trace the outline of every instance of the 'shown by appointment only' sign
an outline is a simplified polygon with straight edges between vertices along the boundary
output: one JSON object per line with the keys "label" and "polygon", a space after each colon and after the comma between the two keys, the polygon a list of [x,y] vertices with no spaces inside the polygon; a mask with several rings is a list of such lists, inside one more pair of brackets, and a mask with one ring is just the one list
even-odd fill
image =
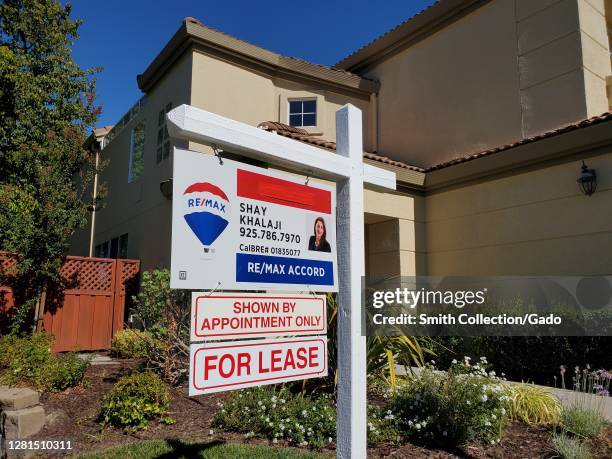
{"label": "'shown by appointment only' sign", "polygon": [[336,198],[335,187],[312,183],[306,184],[292,176],[225,159],[222,164],[213,156],[177,149],[174,161],[171,287],[188,289],[263,290],[291,290],[302,289],[322,292],[337,291],[336,216]]}
{"label": "'shown by appointment only' sign", "polygon": [[322,295],[274,294],[261,294],[192,292],[191,327],[191,342],[212,340],[305,335],[327,335],[326,297]]}

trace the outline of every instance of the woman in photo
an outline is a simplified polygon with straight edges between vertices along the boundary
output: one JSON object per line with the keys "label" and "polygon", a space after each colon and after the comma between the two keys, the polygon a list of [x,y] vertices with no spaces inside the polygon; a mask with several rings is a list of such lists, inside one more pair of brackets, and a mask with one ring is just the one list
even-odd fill
{"label": "woman in photo", "polygon": [[314,235],[310,237],[309,242],[308,249],[312,251],[331,252],[331,248],[330,245],[326,239],[326,228],[324,220],[322,217],[317,217],[314,224]]}

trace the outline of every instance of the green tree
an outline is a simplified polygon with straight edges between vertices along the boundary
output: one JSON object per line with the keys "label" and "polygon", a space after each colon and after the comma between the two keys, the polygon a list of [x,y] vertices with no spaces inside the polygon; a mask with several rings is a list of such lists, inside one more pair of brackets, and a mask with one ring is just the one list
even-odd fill
{"label": "green tree", "polygon": [[94,104],[94,70],[83,70],[72,59],[71,46],[78,37],[79,21],[70,20],[71,5],[52,0],[1,0],[0,5],[0,249],[17,253],[20,257],[18,277],[27,284],[27,294],[22,298],[21,319],[26,321],[38,296],[46,284],[57,279],[62,260],[68,250],[69,239],[75,230],[86,223],[88,186],[95,165],[83,144],[99,113]]}

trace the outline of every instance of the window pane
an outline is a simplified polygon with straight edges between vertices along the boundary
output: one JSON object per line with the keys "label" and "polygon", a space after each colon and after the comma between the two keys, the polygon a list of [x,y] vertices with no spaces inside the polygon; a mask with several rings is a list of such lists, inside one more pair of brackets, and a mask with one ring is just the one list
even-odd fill
{"label": "window pane", "polygon": [[108,258],[117,258],[118,248],[118,238],[114,238],[111,240],[110,249],[110,257]]}
{"label": "window pane", "polygon": [[316,126],[316,115],[314,114],[304,114],[303,117],[303,122],[302,126]]}
{"label": "window pane", "polygon": [[101,257],[104,258],[108,257],[108,248],[109,244],[108,241],[106,241],[102,244],[101,253]]}
{"label": "window pane", "polygon": [[128,183],[138,179],[142,174],[144,167],[144,144],[145,138],[144,123],[141,122],[132,129],[129,167],[128,176]]}
{"label": "window pane", "polygon": [[316,111],[316,100],[309,100],[303,102],[303,112],[306,113],[315,113]]}
{"label": "window pane", "polygon": [[172,103],[170,101],[166,106],[165,111],[166,109],[166,113],[170,111],[171,111],[172,107]]}
{"label": "window pane", "polygon": [[159,144],[160,146],[163,141],[164,134],[164,130],[160,128],[158,131],[157,142],[158,146]]}
{"label": "window pane", "polygon": [[170,142],[168,141],[164,144],[163,153],[163,159],[167,159],[169,157],[170,151]]}
{"label": "window pane", "polygon": [[119,243],[118,258],[122,258],[123,259],[127,258],[128,244],[128,233],[121,235],[119,239]]}
{"label": "window pane", "polygon": [[290,115],[289,118],[289,122],[290,126],[302,126],[302,116],[300,115]]}
{"label": "window pane", "polygon": [[158,115],[158,126],[162,126],[164,123],[164,110],[161,110]]}
{"label": "window pane", "polygon": [[290,101],[289,104],[289,113],[292,114],[298,114],[302,113],[302,101]]}
{"label": "window pane", "polygon": [[156,161],[157,163],[161,162],[162,158],[162,146],[160,146],[157,148],[156,157]]}
{"label": "window pane", "polygon": [[166,125],[165,127],[164,125],[164,139],[167,139],[169,136],[168,130]]}
{"label": "window pane", "polygon": [[95,246],[94,257],[101,257],[101,244],[99,244]]}

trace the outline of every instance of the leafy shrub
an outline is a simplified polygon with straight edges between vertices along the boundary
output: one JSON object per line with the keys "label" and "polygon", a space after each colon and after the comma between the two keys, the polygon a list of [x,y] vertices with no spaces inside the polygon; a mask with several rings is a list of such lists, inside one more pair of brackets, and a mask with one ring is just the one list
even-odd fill
{"label": "leafy shrub", "polygon": [[396,418],[397,427],[407,439],[422,443],[450,446],[457,446],[474,439],[495,443],[499,441],[505,424],[507,399],[501,381],[492,374],[488,374],[481,364],[471,365],[467,359],[463,364],[455,364],[445,373],[436,371],[430,365],[425,368],[389,400],[387,407]]}
{"label": "leafy shrub", "polygon": [[561,418],[560,427],[566,432],[579,437],[586,438],[591,438],[596,436],[600,433],[607,423],[605,418],[598,412],[578,405],[574,405],[569,407],[564,407],[561,411]]}
{"label": "leafy shrub", "polygon": [[368,405],[368,424],[367,428],[368,436],[368,443],[375,444],[382,442],[390,442],[399,443],[401,440],[401,433],[397,426],[397,422],[395,416],[391,410],[385,407],[381,407],[373,405]]}
{"label": "leafy shrub", "polygon": [[323,395],[316,398],[292,394],[287,388],[260,387],[252,389],[247,389],[232,393],[225,403],[219,403],[220,411],[214,416],[213,425],[231,431],[245,433],[247,437],[256,436],[267,438],[275,442],[283,440],[293,444],[319,448],[333,441],[336,431],[336,411],[330,396]]}
{"label": "leafy shrub", "polygon": [[89,364],[87,360],[82,359],[73,353],[58,355],[52,352],[53,337],[45,332],[41,332],[21,337],[15,336],[8,336],[0,338],[0,370],[5,370],[0,377],[0,382],[11,385],[19,383],[29,384],[39,389],[55,392],[80,384],[84,377],[87,368]]}
{"label": "leafy shrub", "polygon": [[591,455],[585,445],[577,439],[569,437],[562,433],[554,433],[552,439],[555,451],[561,459],[591,459]]}
{"label": "leafy shrub", "polygon": [[527,424],[546,425],[553,425],[559,422],[561,410],[561,405],[558,399],[548,391],[540,387],[527,384],[509,384],[505,386],[505,394],[509,397],[508,404],[508,414],[511,419],[521,421]]}
{"label": "leafy shrub", "polygon": [[[169,395],[168,388],[158,376],[150,371],[143,373],[136,373],[120,378],[108,395],[104,398],[99,416],[99,421],[102,427],[110,425],[131,430],[137,430],[146,428],[151,420],[158,418],[165,414],[169,407]],[[173,420],[167,419],[169,424]]]}
{"label": "leafy shrub", "polygon": [[143,272],[139,293],[133,297],[133,312],[142,322],[145,330],[152,330],[156,328],[165,329],[168,325],[167,311],[174,305],[178,305],[184,309],[189,310],[191,298],[189,290],[170,289],[170,271],[167,269],[157,269]]}
{"label": "leafy shrub", "polygon": [[88,361],[81,358],[77,355],[73,353],[68,353],[52,358],[41,370],[38,376],[38,385],[54,392],[58,391],[62,391],[70,387],[77,386],[83,380],[86,371],[89,365]]}
{"label": "leafy shrub", "polygon": [[170,274],[168,269],[144,271],[139,294],[133,298],[134,303],[133,314],[142,321],[146,331],[150,334],[152,340],[146,343],[144,369],[157,373],[167,382],[174,385],[180,384],[186,380],[188,366],[190,337],[189,333],[190,319],[191,291],[185,290],[170,289]]}
{"label": "leafy shrub", "polygon": [[112,356],[128,359],[145,358],[147,357],[149,348],[156,344],[154,339],[151,333],[142,331],[135,329],[125,329],[117,332],[113,338],[110,351]]}

